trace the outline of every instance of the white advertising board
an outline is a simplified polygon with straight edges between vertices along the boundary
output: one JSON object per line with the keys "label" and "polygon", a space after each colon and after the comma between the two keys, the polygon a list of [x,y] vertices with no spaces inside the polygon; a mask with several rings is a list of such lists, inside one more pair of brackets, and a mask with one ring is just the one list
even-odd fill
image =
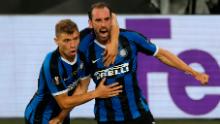
{"label": "white advertising board", "polygon": [[[153,63],[151,68],[147,67],[139,70],[146,73],[139,73],[142,90],[148,101],[151,110],[156,118],[220,118],[220,43],[220,16],[134,16],[128,15],[126,16],[118,16],[118,19],[120,27],[135,30],[143,34],[148,37],[160,47],[167,49],[181,58],[189,64],[195,69],[210,74],[210,81],[208,86],[201,86],[189,76],[175,70],[170,69],[154,60],[149,59],[146,63]],[[87,16],[78,16],[0,16],[0,51],[1,55],[0,62],[0,107],[0,117],[23,117],[25,108],[35,92],[37,87],[37,81],[40,68],[46,53],[56,48],[56,46],[53,40],[54,36],[54,27],[57,21],[61,19],[68,18],[72,19],[77,23],[80,30],[88,26],[88,21]],[[94,117],[93,112],[93,108],[94,100],[74,109],[71,113],[71,117]],[[140,55],[138,64],[145,66],[145,56]],[[95,88],[92,81],[90,89]]]}

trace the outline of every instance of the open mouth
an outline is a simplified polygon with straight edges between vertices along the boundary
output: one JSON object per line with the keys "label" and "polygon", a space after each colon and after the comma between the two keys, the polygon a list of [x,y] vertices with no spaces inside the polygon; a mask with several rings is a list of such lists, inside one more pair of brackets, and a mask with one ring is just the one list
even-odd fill
{"label": "open mouth", "polygon": [[72,50],[71,52],[72,54],[76,53],[76,50]]}
{"label": "open mouth", "polygon": [[103,31],[101,31],[99,32],[103,34],[108,32],[107,31],[107,30]]}
{"label": "open mouth", "polygon": [[105,27],[104,29],[100,29],[99,33],[100,32],[102,34],[108,33],[108,31]]}

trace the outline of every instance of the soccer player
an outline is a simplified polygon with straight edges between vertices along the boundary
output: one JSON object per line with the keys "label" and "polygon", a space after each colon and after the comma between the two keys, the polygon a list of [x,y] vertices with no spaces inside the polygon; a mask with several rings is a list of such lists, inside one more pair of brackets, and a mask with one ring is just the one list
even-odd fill
{"label": "soccer player", "polygon": [[[25,118],[26,124],[49,124],[51,119],[58,115],[61,111],[66,110],[71,110],[71,108],[84,103],[94,98],[105,98],[114,96],[118,95],[121,91],[121,87],[116,83],[109,85],[104,85],[104,80],[102,80],[100,84],[96,89],[89,92],[86,92],[87,89],[83,88],[83,87],[88,85],[90,79],[88,73],[85,72],[85,65],[81,60],[81,56],[77,53],[77,49],[79,44],[80,36],[77,25],[69,19],[65,19],[58,22],[55,29],[56,35],[54,39],[57,45],[57,49],[47,54],[47,55],[42,65],[38,81],[38,87],[37,91],[32,99],[27,106],[25,112]],[[62,124],[70,124],[69,116],[64,116]]]}
{"label": "soccer player", "polygon": [[196,78],[202,84],[207,84],[209,76],[206,74],[200,73],[194,70],[186,64],[179,58],[173,54],[164,49],[158,47],[142,35],[140,33],[123,29],[120,29],[120,32],[118,40],[118,53],[116,57],[115,62],[109,66],[105,66],[103,62],[103,53],[106,46],[110,41],[112,26],[111,20],[112,16],[112,12],[109,6],[104,3],[100,2],[99,3],[93,4],[88,14],[89,18],[89,24],[93,31],[92,34],[89,29],[87,29],[81,32],[81,43],[80,41],[79,51],[82,55],[83,60],[86,64],[86,69],[90,74],[97,86],[100,84],[102,79],[106,77],[106,84],[110,85],[114,82],[119,82],[123,87],[123,91],[120,95],[105,99],[95,99],[95,106],[94,110],[96,119],[99,124],[154,124],[155,122],[148,105],[144,97],[139,88],[137,78],[136,72],[137,66],[137,53],[141,52],[155,57],[165,64],[180,70],[189,74]]}

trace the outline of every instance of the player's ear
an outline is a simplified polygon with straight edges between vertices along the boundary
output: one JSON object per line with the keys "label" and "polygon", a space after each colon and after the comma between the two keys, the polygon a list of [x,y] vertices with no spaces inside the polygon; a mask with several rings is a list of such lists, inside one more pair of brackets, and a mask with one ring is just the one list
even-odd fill
{"label": "player's ear", "polygon": [[89,18],[88,22],[89,24],[89,28],[93,28],[91,20]]}
{"label": "player's ear", "polygon": [[57,46],[58,44],[58,39],[55,35],[54,40]]}

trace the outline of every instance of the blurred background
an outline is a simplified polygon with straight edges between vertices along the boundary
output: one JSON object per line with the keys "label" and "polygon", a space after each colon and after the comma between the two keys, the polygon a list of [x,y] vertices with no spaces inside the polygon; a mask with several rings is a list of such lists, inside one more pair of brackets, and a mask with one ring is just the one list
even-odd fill
{"label": "blurred background", "polygon": [[[159,46],[169,50],[181,58],[188,64],[195,69],[199,71],[208,73],[210,76],[210,81],[208,86],[200,86],[197,81],[186,75],[176,70],[164,66],[154,59],[139,53],[138,74],[141,88],[150,106],[152,112],[159,124],[220,124],[220,34],[220,0],[84,0],[2,0],[0,3],[0,54],[1,52],[0,64],[0,124],[24,124],[24,109],[35,92],[37,87],[37,81],[40,68],[46,54],[57,47],[53,41],[54,33],[54,26],[60,19],[69,18],[75,21],[78,25],[80,30],[88,26],[88,21],[87,12],[91,4],[99,1],[103,1],[109,4],[117,15],[120,27],[137,31],[149,38]],[[74,109],[71,113],[72,120],[72,124],[95,124],[93,112],[93,108],[94,100]],[[94,88],[93,82],[91,82],[90,89]]]}
{"label": "blurred background", "polygon": [[220,12],[219,8],[220,4],[219,5],[219,0],[134,0],[136,1],[128,0],[89,0],[85,1],[79,0],[27,0],[8,0],[6,1],[1,1],[0,8],[0,13],[3,14],[86,14],[90,5],[93,3],[100,1],[103,1],[109,4],[113,9],[116,13],[121,14],[219,14]]}

